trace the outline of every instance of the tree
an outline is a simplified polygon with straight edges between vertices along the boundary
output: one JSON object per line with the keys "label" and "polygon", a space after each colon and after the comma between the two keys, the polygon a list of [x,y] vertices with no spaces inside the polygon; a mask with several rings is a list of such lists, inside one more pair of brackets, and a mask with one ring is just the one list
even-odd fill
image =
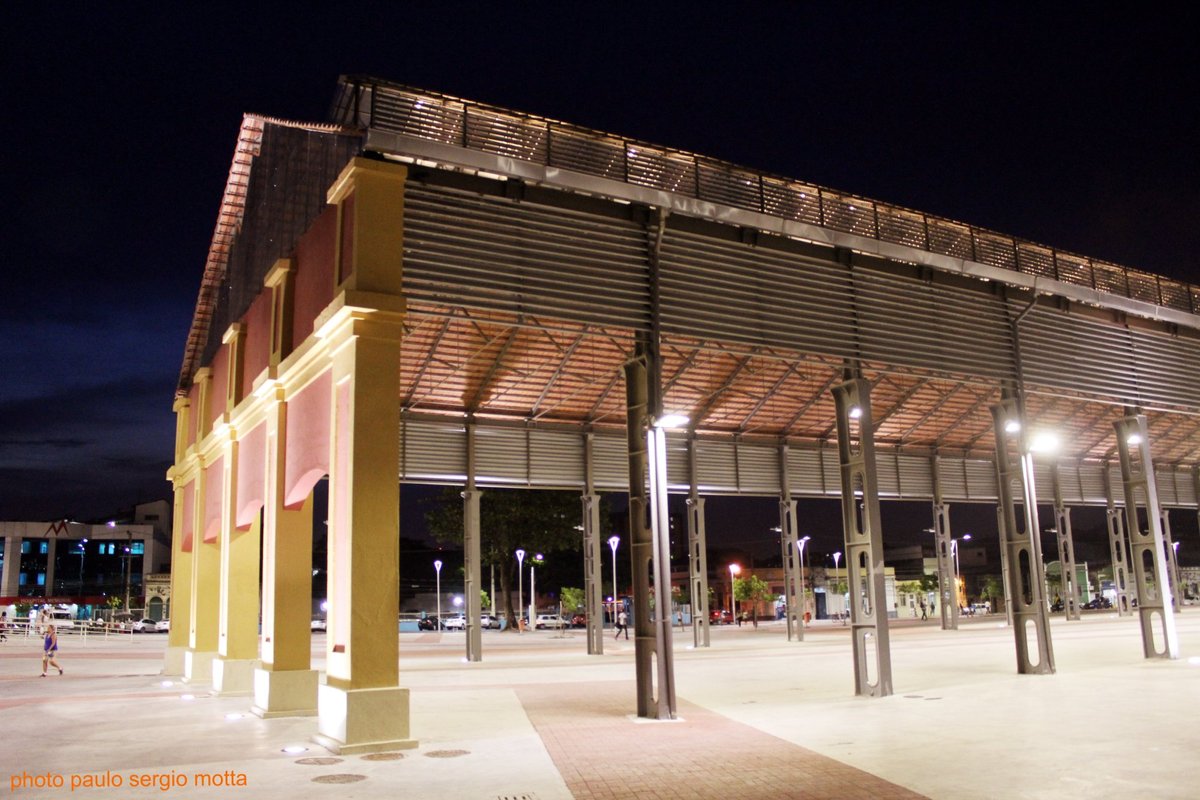
{"label": "tree", "polygon": [[768,584],[753,574],[746,578],[736,578],[733,585],[734,597],[740,603],[751,602],[753,610],[751,615],[756,629],[758,616],[757,609],[758,604],[770,600],[773,596]]}
{"label": "tree", "polygon": [[573,613],[578,609],[582,608],[585,602],[585,598],[583,589],[572,587],[562,587],[560,590],[560,599],[562,608],[569,613]]}
{"label": "tree", "polygon": [[[512,601],[512,590],[518,566],[515,551],[521,547],[530,553],[580,551],[583,537],[578,527],[582,516],[582,507],[578,493],[561,491],[490,490],[482,493],[480,504],[481,556],[483,565],[496,565],[500,574],[500,593],[508,630],[516,631],[516,617]],[[440,543],[463,545],[463,502],[460,488],[448,487],[428,503],[425,518],[429,530]],[[601,504],[601,530],[607,530],[606,506]]]}

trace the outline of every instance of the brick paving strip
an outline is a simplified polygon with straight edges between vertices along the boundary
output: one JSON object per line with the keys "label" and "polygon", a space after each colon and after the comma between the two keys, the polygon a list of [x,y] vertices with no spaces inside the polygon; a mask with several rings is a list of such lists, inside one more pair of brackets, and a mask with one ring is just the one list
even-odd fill
{"label": "brick paving strip", "polygon": [[618,798],[717,798],[724,800],[755,798],[814,800],[916,800],[925,796],[680,699],[677,709],[683,723],[636,723],[629,717],[635,710],[635,687],[631,681],[521,686],[516,690],[523,707],[576,800],[606,800]]}

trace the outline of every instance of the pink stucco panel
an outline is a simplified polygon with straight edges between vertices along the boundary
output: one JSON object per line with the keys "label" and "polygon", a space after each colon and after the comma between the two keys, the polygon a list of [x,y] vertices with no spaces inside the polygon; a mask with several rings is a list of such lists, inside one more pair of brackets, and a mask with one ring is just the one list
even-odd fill
{"label": "pink stucco panel", "polygon": [[212,377],[210,401],[210,424],[215,425],[226,411],[226,397],[228,386],[228,371],[229,349],[228,344],[222,344],[214,356],[211,363]]}
{"label": "pink stucco panel", "polygon": [[269,364],[271,341],[271,326],[272,290],[265,287],[255,299],[242,320],[245,326],[245,337],[242,378],[243,391],[248,395],[252,389],[253,382]]}
{"label": "pink stucco panel", "polygon": [[328,370],[287,401],[287,409],[284,493],[284,504],[290,511],[300,507],[320,479],[329,472],[330,458],[330,428],[331,376]]}
{"label": "pink stucco panel", "polygon": [[238,446],[237,490],[235,495],[237,504],[235,523],[237,528],[244,530],[251,526],[265,502],[266,470],[266,423],[260,423],[250,433],[243,437]]}
{"label": "pink stucco panel", "polygon": [[221,516],[224,485],[224,456],[220,456],[204,469],[205,487],[203,513],[202,540],[207,543],[218,541],[221,529]]}
{"label": "pink stucco panel", "polygon": [[312,332],[315,318],[332,301],[335,281],[333,270],[335,246],[338,233],[336,207],[330,206],[324,210],[307,232],[301,237],[296,247],[293,304],[293,346],[299,346]]}
{"label": "pink stucco panel", "polygon": [[194,481],[190,481],[183,486],[182,511],[182,541],[181,548],[183,552],[192,552],[195,524],[195,502]]}

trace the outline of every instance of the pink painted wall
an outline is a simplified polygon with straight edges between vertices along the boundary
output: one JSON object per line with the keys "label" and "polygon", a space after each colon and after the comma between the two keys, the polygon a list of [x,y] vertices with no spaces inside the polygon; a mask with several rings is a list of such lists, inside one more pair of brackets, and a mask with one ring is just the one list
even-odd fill
{"label": "pink painted wall", "polygon": [[218,458],[211,464],[204,468],[205,484],[205,491],[203,512],[202,537],[204,542],[209,543],[218,541],[221,527],[221,512],[223,495],[224,473],[224,456]]}
{"label": "pink painted wall", "polygon": [[336,221],[336,208],[330,205],[317,219],[300,240],[295,251],[296,271],[294,287],[293,318],[293,343],[298,346],[312,333],[314,319],[332,301],[334,288],[333,261],[335,243],[337,238]]}
{"label": "pink painted wall", "polygon": [[268,288],[263,288],[259,293],[248,310],[242,321],[245,326],[245,340],[242,376],[244,393],[248,395],[252,392],[254,379],[268,367],[271,343],[271,315],[272,291]]}
{"label": "pink painted wall", "polygon": [[228,385],[228,368],[229,350],[228,345],[222,344],[211,361],[212,379],[210,401],[210,424],[214,426],[226,411],[226,397]]}
{"label": "pink painted wall", "polygon": [[286,445],[284,488],[284,506],[293,511],[302,505],[318,481],[330,471],[330,431],[331,373],[327,370],[287,402]]}
{"label": "pink painted wall", "polygon": [[250,433],[243,437],[238,446],[238,462],[236,500],[237,504],[235,524],[238,529],[246,529],[251,526],[265,502],[266,464],[266,423],[260,423]]}

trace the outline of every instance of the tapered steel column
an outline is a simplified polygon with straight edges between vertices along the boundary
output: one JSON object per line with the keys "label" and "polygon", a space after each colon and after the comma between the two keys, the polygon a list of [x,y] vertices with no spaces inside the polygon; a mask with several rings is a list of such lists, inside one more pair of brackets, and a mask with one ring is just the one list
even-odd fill
{"label": "tapered steel column", "polygon": [[958,628],[959,616],[958,597],[952,549],[953,545],[948,506],[942,500],[938,462],[938,458],[935,456],[930,459],[931,465],[933,500],[933,528],[939,587],[941,625],[943,630],[954,630]]}
{"label": "tapered steel column", "polygon": [[1052,469],[1052,481],[1054,501],[1055,532],[1060,566],[1062,599],[1064,606],[1065,617],[1068,621],[1081,619],[1080,608],[1081,600],[1076,571],[1070,514],[1070,510],[1063,502],[1057,463]]}
{"label": "tapered steel column", "polygon": [[583,545],[585,562],[584,587],[587,642],[588,655],[603,655],[603,638],[604,607],[602,597],[602,556],[600,524],[600,497],[595,493],[593,469],[593,433],[584,433],[584,470],[585,482],[584,493],[581,498],[582,506]]}
{"label": "tapered steel column", "polygon": [[[1033,460],[1027,446],[1027,429],[1019,403],[1006,393],[1005,399],[992,407],[997,455],[996,460],[1003,538],[1008,550],[1009,569],[1007,595],[1012,598],[1014,629],[1019,674],[1049,674],[1055,671],[1052,644],[1050,636],[1048,603],[1044,597],[1044,570],[1042,562]],[[1018,526],[1016,508],[1018,503],[1023,505],[1023,531]],[[1012,455],[1014,444],[1020,450],[1019,460]]]}
{"label": "tapered steel column", "polygon": [[476,488],[475,475],[476,458],[475,425],[473,421],[466,426],[466,486],[462,494],[464,502],[464,591],[466,603],[466,661],[477,662],[482,660],[481,618],[482,610],[482,595],[480,502],[481,494]]}
{"label": "tapered steel column", "polygon": [[[627,403],[627,436],[629,460],[629,528],[631,544],[631,570],[634,599],[635,660],[638,716],[660,719],[674,718],[674,688],[669,651],[670,643],[669,584],[666,604],[657,604],[657,622],[651,619],[652,594],[651,589],[652,561],[662,560],[656,549],[652,526],[647,524],[648,516],[653,516],[653,527],[659,527],[659,512],[665,518],[665,508],[652,507],[651,494],[659,485],[656,475],[659,465],[656,453],[653,464],[649,452],[651,413],[648,396],[648,361],[652,358],[643,340],[638,343],[636,356],[625,364]],[[659,686],[653,685],[657,674]],[[660,568],[655,566],[655,579]],[[654,598],[662,599],[657,591]]]}
{"label": "tapered steel column", "polygon": [[780,526],[782,565],[784,573],[784,579],[786,610],[786,623],[788,640],[804,641],[804,600],[802,591],[798,527],[796,512],[797,505],[791,495],[787,462],[788,448],[786,443],[779,446],[779,470],[781,490],[780,505]]}
{"label": "tapered steel column", "polygon": [[[1146,417],[1142,415],[1130,415],[1114,422],[1124,487],[1126,524],[1129,535],[1144,653],[1146,658],[1178,658],[1178,640],[1173,610],[1167,600],[1168,571],[1157,491],[1149,445]],[[1143,518],[1148,529],[1143,529]]]}
{"label": "tapered steel column", "polygon": [[1183,606],[1183,596],[1178,567],[1177,555],[1171,529],[1168,509],[1162,508],[1161,513],[1161,518],[1168,569],[1170,592],[1174,600],[1174,613],[1181,613]]}
{"label": "tapered steel column", "polygon": [[688,438],[688,456],[690,487],[687,503],[688,511],[689,573],[694,647],[710,647],[710,623],[707,553],[704,508],[704,498],[699,496],[696,463],[696,444],[694,435]]}
{"label": "tapered steel column", "polygon": [[1128,616],[1133,614],[1129,596],[1129,567],[1127,545],[1124,527],[1124,513],[1116,507],[1111,482],[1110,465],[1105,461],[1104,468],[1104,480],[1106,495],[1106,515],[1115,598],[1115,603],[1119,616]]}
{"label": "tapered steel column", "polygon": [[885,588],[882,537],[870,401],[870,384],[855,370],[848,369],[845,382],[832,389],[835,401],[841,476],[843,520],[849,585],[850,609],[854,654],[856,694],[879,697],[892,694],[892,678]]}
{"label": "tapered steel column", "polygon": [[1013,604],[1010,591],[1012,585],[1010,581],[1009,548],[1006,535],[1005,510],[1003,506],[997,505],[996,509],[997,515],[997,525],[999,534],[1003,596],[1006,618],[1006,625],[1013,627]]}

